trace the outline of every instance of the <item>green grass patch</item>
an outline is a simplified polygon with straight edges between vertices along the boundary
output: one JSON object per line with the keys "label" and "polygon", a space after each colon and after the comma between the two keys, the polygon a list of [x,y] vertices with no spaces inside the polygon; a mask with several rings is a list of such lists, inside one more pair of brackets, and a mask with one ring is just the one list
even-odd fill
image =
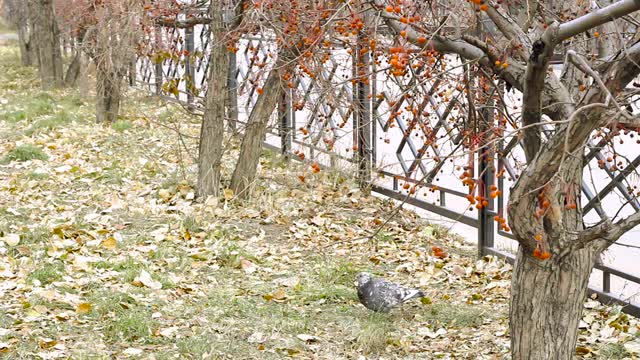
{"label": "green grass patch", "polygon": [[123,132],[131,128],[132,127],[132,123],[128,121],[124,120],[118,120],[112,124],[112,129],[119,132]]}
{"label": "green grass patch", "polygon": [[598,359],[619,360],[625,359],[630,357],[631,355],[626,349],[623,344],[619,343],[609,343],[602,346],[598,351]]}
{"label": "green grass patch", "polygon": [[359,320],[359,324],[360,326],[356,333],[354,346],[365,353],[378,353],[384,350],[389,343],[394,343],[391,334],[396,328],[394,323],[389,314],[375,313],[371,312],[369,315]]}
{"label": "green grass patch", "polygon": [[145,309],[139,307],[121,311],[115,318],[108,322],[104,333],[108,341],[113,343],[122,341],[127,342],[137,342],[148,343],[152,342],[152,337],[153,331],[159,326],[151,317],[151,312]]}
{"label": "green grass patch", "polygon": [[64,272],[64,266],[60,263],[54,263],[50,264],[43,264],[38,267],[27,276],[27,280],[33,284],[37,279],[42,285],[52,284],[53,282],[62,280],[62,276]]}
{"label": "green grass patch", "polygon": [[449,303],[437,303],[429,306],[425,312],[421,314],[427,322],[434,326],[444,326],[473,327],[477,327],[483,324],[485,320],[495,318],[491,310],[480,305],[472,305],[464,303],[459,303],[455,304]]}
{"label": "green grass patch", "polygon": [[48,156],[39,148],[33,145],[28,144],[24,144],[16,147],[12,149],[2,158],[2,162],[6,164],[12,161],[18,161],[22,162],[32,160],[41,160],[45,161],[48,160]]}
{"label": "green grass patch", "polygon": [[30,128],[26,130],[25,134],[28,136],[32,136],[34,134],[50,131],[68,124],[71,122],[71,118],[69,114],[65,112],[61,112],[49,117],[38,120],[33,123]]}

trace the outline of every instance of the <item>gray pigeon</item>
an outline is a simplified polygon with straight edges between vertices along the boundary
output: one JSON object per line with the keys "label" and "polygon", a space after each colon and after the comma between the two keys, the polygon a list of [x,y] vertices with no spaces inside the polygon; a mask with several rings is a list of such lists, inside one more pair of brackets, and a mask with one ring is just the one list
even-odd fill
{"label": "gray pigeon", "polygon": [[393,308],[411,299],[424,297],[426,296],[422,291],[415,289],[407,289],[383,279],[375,277],[369,273],[361,272],[356,277],[355,283],[359,300],[368,309],[378,312],[388,312]]}

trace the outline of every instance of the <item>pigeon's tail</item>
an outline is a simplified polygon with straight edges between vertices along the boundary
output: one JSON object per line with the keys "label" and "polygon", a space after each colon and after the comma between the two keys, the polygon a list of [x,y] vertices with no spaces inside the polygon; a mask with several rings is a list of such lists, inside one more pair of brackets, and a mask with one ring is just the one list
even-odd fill
{"label": "pigeon's tail", "polygon": [[405,302],[412,299],[426,297],[426,295],[423,291],[415,289],[406,289],[405,292],[404,296],[402,298],[402,302]]}

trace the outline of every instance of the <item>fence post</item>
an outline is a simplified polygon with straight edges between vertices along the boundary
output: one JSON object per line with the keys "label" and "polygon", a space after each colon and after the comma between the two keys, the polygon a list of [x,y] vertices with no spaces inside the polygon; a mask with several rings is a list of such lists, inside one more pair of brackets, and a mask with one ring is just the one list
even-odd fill
{"label": "fence post", "polygon": [[283,95],[279,101],[278,109],[279,127],[279,134],[281,142],[281,152],[288,161],[291,150],[292,143],[291,134],[292,131],[291,126],[291,116],[290,95],[290,90],[287,90]]}
{"label": "fence post", "polygon": [[227,115],[230,129],[235,133],[237,128],[238,116],[238,96],[237,92],[238,90],[237,73],[238,75],[237,66],[237,56],[235,52],[229,51],[227,53],[229,57],[229,63],[227,85],[228,92],[226,100],[227,104]]}
{"label": "fence post", "polygon": [[[162,92],[163,78],[163,60],[159,60],[155,65],[155,80],[156,94],[160,96]],[[156,45],[159,50],[161,41],[161,29],[156,27],[155,35],[155,39]]]}
{"label": "fence post", "polygon": [[479,90],[484,97],[483,101],[484,107],[476,116],[477,122],[476,130],[481,140],[477,147],[481,148],[477,151],[479,180],[478,189],[478,194],[486,200],[488,204],[480,208],[478,214],[478,254],[480,258],[485,255],[485,248],[493,248],[495,236],[494,234],[495,230],[494,220],[492,214],[495,210],[495,201],[490,197],[491,187],[494,183],[495,166],[494,165],[494,152],[489,144],[492,139],[488,135],[493,127],[494,120],[493,99],[491,95],[492,91],[486,91],[482,84],[486,82],[492,89],[495,85],[480,76],[481,85]]}
{"label": "fence post", "polygon": [[185,29],[185,49],[187,52],[185,59],[185,70],[187,97],[187,101],[190,107],[193,104],[194,100],[195,76],[195,68],[192,59],[195,47],[194,42],[194,27],[189,27]]}
{"label": "fence post", "polygon": [[[353,88],[353,98],[354,110],[353,114],[354,140],[354,160],[356,161],[358,180],[362,189],[368,189],[370,185],[372,164],[371,163],[371,145],[372,141],[371,136],[371,116],[370,81],[371,73],[369,68],[370,64],[369,46],[366,36],[363,32],[359,32],[357,36],[357,40],[353,57],[353,77],[355,81]],[[364,14],[366,22],[367,14]]]}

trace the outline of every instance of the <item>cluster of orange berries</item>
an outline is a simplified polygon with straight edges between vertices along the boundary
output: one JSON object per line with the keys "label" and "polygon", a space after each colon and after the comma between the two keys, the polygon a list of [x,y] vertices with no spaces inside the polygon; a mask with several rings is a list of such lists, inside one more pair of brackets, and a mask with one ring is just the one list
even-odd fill
{"label": "cluster of orange berries", "polygon": [[293,153],[301,160],[304,160],[305,158],[305,156],[304,152],[297,150],[296,149]]}
{"label": "cluster of orange berries", "polygon": [[507,62],[501,62],[500,60],[496,60],[494,63],[495,66],[497,67],[501,67],[506,69],[509,65]]}
{"label": "cluster of orange berries", "polygon": [[510,228],[507,224],[507,222],[506,218],[496,215],[495,217],[494,215],[494,220],[498,223],[502,230],[506,232],[510,232]]}
{"label": "cluster of orange berries", "polygon": [[309,166],[312,168],[313,173],[319,173],[321,170],[320,166],[316,161]]}
{"label": "cluster of orange berries", "polygon": [[484,0],[471,0],[469,1],[479,6],[479,9],[482,11],[487,11],[488,9],[488,5],[486,4],[484,4]]}
{"label": "cluster of orange berries", "polygon": [[392,68],[391,73],[395,76],[401,76],[405,75],[406,71],[406,66],[407,68],[409,62],[408,59],[408,53],[404,52],[402,48],[398,47],[390,48],[391,58],[389,62]]}
{"label": "cluster of orange berries", "polygon": [[416,193],[417,189],[417,185],[410,185],[407,181],[405,184],[404,182],[403,188],[404,190],[408,190],[409,194],[413,195],[414,194]]}
{"label": "cluster of orange berries", "polygon": [[542,216],[546,213],[550,206],[550,202],[546,197],[544,191],[545,190],[543,190],[538,193],[537,198],[538,196],[538,205],[534,215],[535,218],[538,218]]}
{"label": "cluster of orange berries", "polygon": [[490,188],[490,198],[494,199],[499,196],[502,195],[502,191],[500,190],[498,190],[497,186],[493,185]]}
{"label": "cluster of orange berries", "polygon": [[470,194],[466,196],[467,200],[469,201],[471,205],[475,205],[475,208],[479,210],[483,208],[488,206],[489,204],[488,200],[484,197],[479,195],[474,197],[472,194]]}
{"label": "cluster of orange berries", "polygon": [[533,256],[541,260],[545,260],[551,257],[551,256],[550,252],[545,249],[546,247],[544,242],[543,241],[543,236],[540,234],[535,234],[534,238],[536,242],[536,248],[533,252]]}

